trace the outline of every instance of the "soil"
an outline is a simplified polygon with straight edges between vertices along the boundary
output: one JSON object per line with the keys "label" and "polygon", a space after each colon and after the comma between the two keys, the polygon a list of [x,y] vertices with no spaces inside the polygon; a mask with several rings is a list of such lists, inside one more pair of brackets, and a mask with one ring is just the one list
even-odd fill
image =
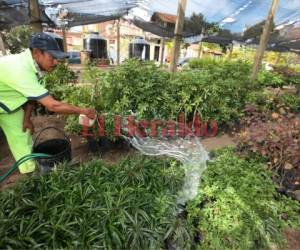
{"label": "soil", "polygon": [[[100,152],[91,152],[87,139],[77,135],[71,135],[70,137],[72,148],[72,163],[75,164],[88,161],[96,158],[100,158],[107,162],[112,164],[117,162],[126,156],[137,153],[134,149],[125,150],[119,149],[110,150],[106,152],[98,153]],[[44,128],[50,126],[63,130],[64,126],[64,120],[58,116],[53,115],[51,116],[41,116],[33,117],[32,121],[33,121],[35,128],[35,132],[32,138],[36,138],[37,132]],[[206,138],[201,141],[205,149],[209,151],[229,146],[233,148],[236,144],[233,139],[233,137],[227,134],[223,134],[213,138]],[[14,162],[14,160],[11,154],[4,135],[0,129],[0,175],[9,169]],[[288,242],[288,250],[300,250],[300,230],[293,230],[289,229],[284,232],[285,237]],[[22,177],[17,170],[0,185],[0,190],[2,190],[14,186]],[[47,138],[54,138],[56,137],[61,138],[61,134],[53,129],[47,131],[39,137],[37,143]]]}
{"label": "soil", "polygon": [[287,249],[290,250],[300,250],[300,229],[298,230],[287,229],[286,231],[285,229],[284,235],[288,243],[288,245]]}

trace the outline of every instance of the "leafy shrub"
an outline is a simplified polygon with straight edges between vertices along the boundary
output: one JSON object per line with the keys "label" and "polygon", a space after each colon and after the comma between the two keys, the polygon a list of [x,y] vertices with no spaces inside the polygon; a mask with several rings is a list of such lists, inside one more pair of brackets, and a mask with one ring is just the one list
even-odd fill
{"label": "leafy shrub", "polygon": [[60,63],[53,72],[47,74],[43,77],[42,82],[49,91],[54,98],[61,100],[64,98],[65,94],[69,92],[68,88],[70,87],[70,84],[74,83],[77,79],[75,72],[74,72],[68,68],[68,65],[64,63]]}
{"label": "leafy shrub", "polygon": [[282,76],[282,77],[286,83],[286,85],[293,85],[297,87],[297,88],[299,92],[300,86],[300,71],[297,67],[287,66],[278,66],[274,68],[274,71]]}
{"label": "leafy shrub", "polygon": [[189,68],[204,71],[208,71],[208,73],[212,76],[213,80],[218,80],[233,79],[238,81],[238,83],[244,83],[245,85],[250,82],[251,65],[248,63],[240,60],[234,61],[223,59],[225,60],[203,59],[194,59],[189,62]]}
{"label": "leafy shrub", "polygon": [[171,84],[169,84],[170,80],[170,74],[167,72],[159,69],[154,63],[142,62],[135,60],[129,60],[117,68],[107,72],[106,71],[99,83],[99,90],[102,102],[101,105],[102,110],[108,111],[117,114],[124,115],[135,114],[139,117],[145,119],[151,119],[155,118],[160,119],[167,119],[170,117],[174,117],[177,105],[173,100],[173,93]]}
{"label": "leafy shrub", "polygon": [[[135,115],[138,120],[142,119],[151,120],[158,119],[167,120],[169,119],[176,120],[180,112],[185,112],[188,122],[196,112],[200,113],[204,120],[212,119],[216,121],[221,125],[229,125],[239,118],[245,105],[244,99],[250,88],[248,83],[249,77],[249,68],[247,64],[226,62],[224,64],[209,61],[205,68],[193,69],[184,70],[173,75],[166,71],[159,68],[150,62],[141,62],[137,60],[127,60],[125,63],[109,71],[102,71],[97,68],[90,67],[85,74],[85,78],[94,85],[90,89],[91,101],[88,102],[99,111],[107,115],[107,120],[108,130],[111,130],[112,118],[113,115],[119,115],[124,116]],[[78,101],[83,100],[79,92],[77,98]]]}
{"label": "leafy shrub", "polygon": [[287,84],[284,79],[280,74],[274,72],[263,70],[261,70],[258,75],[257,78],[257,82],[261,85],[267,87],[281,88],[286,84]]}
{"label": "leafy shrub", "polygon": [[[106,249],[161,249],[166,235],[168,235],[171,243],[181,248],[187,248],[191,242],[187,223],[178,221],[174,215],[176,211],[176,193],[181,188],[183,173],[176,161],[171,161],[132,156],[113,166],[109,166],[100,161],[95,161],[85,164],[78,169],[66,166],[48,175],[26,179],[13,189],[5,191],[0,193],[1,206],[0,211],[1,222],[0,227],[1,236],[0,241],[1,248],[16,248],[20,249],[41,248],[60,249],[64,248],[73,249],[101,248]],[[176,231],[185,232],[178,235]]]}
{"label": "leafy shrub", "polygon": [[299,112],[300,110],[300,96],[298,95],[286,93],[284,93],[278,97],[278,106],[280,106],[286,110],[286,111],[295,112]]}
{"label": "leafy shrub", "polygon": [[181,105],[181,111],[187,114],[198,112],[204,120],[213,119],[219,123],[219,125],[230,125],[240,117],[241,111],[244,107],[244,100],[245,96],[248,91],[246,85],[231,78],[227,79],[218,78],[207,71],[202,71],[194,70],[192,71],[184,71],[175,75],[173,80],[174,88],[177,91],[174,95],[175,100]]}
{"label": "leafy shrub", "polygon": [[276,94],[266,91],[251,91],[246,95],[245,100],[246,104],[252,104],[256,105],[259,110],[265,112],[277,112],[281,111],[288,112],[292,112],[296,113],[300,111],[300,96],[290,93]]}
{"label": "leafy shrub", "polygon": [[245,100],[246,104],[250,104],[257,105],[260,109],[261,110],[272,109],[274,97],[275,96],[270,93],[265,91],[254,91],[250,92],[246,95]]}
{"label": "leafy shrub", "polygon": [[300,225],[300,220],[298,215],[300,207],[298,203],[278,194],[272,181],[272,173],[266,170],[261,164],[254,160],[250,159],[241,159],[235,154],[233,150],[228,149],[219,151],[204,173],[197,198],[189,204],[187,208],[189,221],[197,222],[198,225],[196,229],[201,235],[200,249],[270,249],[271,245],[283,246],[284,243],[282,231],[285,227],[290,226],[296,227]]}
{"label": "leafy shrub", "polygon": [[28,48],[29,44],[30,35],[32,32],[32,28],[28,25],[21,25],[13,28],[8,31],[9,32],[4,33],[4,40],[5,44],[12,54],[21,53],[24,49]]}

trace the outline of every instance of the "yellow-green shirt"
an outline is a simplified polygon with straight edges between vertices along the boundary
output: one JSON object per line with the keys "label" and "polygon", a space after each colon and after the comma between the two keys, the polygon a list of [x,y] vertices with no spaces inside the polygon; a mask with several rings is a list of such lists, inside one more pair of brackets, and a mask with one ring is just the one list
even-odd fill
{"label": "yellow-green shirt", "polygon": [[35,66],[35,64],[29,49],[28,49],[23,52],[19,54],[12,55],[0,57],[0,113],[10,113],[18,109],[29,100],[38,100],[50,94],[48,92],[39,82],[38,77],[38,72]]}

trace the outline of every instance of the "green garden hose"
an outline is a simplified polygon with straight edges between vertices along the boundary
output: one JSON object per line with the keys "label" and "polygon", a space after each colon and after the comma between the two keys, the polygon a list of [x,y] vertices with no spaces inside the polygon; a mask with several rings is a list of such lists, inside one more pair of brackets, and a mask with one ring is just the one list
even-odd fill
{"label": "green garden hose", "polygon": [[32,153],[34,154],[27,155],[21,158],[13,164],[13,166],[4,174],[0,176],[0,183],[2,182],[10,175],[23,163],[29,160],[33,159],[44,158],[48,158],[52,156],[48,154],[38,153]]}

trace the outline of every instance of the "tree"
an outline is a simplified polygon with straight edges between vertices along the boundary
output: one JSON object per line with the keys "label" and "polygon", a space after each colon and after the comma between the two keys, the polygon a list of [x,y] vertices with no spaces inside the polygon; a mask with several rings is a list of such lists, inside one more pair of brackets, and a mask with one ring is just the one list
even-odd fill
{"label": "tree", "polygon": [[30,26],[25,25],[21,25],[13,28],[8,31],[3,33],[4,42],[7,49],[8,48],[12,54],[20,53],[22,51],[26,48],[28,48],[29,41],[32,30]]}
{"label": "tree", "polygon": [[[250,27],[244,31],[243,35],[243,39],[245,40],[254,38],[259,39],[262,34],[264,26],[266,21],[262,21]],[[275,28],[274,20],[271,25],[271,32],[274,36],[275,35],[279,34],[279,32],[274,30]]]}
{"label": "tree", "polygon": [[184,27],[184,31],[185,35],[198,35],[202,33],[204,28],[204,30],[206,33],[217,32],[219,29],[217,24],[215,23],[211,23],[207,22],[202,13],[197,14],[193,13],[191,17],[185,19]]}

